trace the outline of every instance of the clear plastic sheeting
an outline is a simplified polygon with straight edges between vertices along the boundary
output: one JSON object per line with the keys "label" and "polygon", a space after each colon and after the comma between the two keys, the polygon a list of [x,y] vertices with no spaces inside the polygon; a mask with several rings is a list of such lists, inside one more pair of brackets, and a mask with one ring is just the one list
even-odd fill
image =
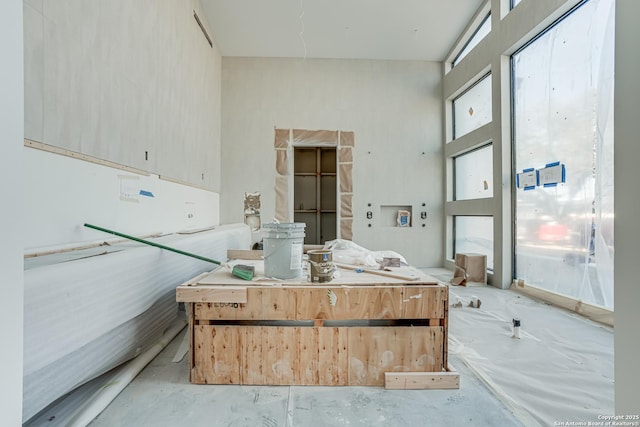
{"label": "clear plastic sheeting", "polygon": [[[612,328],[595,323],[570,312],[536,301],[511,290],[501,290],[491,287],[452,287],[449,296],[450,303],[461,302],[459,307],[449,306],[449,354],[460,358],[527,426],[552,426],[556,423],[571,421],[578,423],[599,422],[599,416],[614,414],[614,333]],[[520,319],[519,338],[514,338],[513,319]],[[481,301],[480,308],[468,307],[469,303],[474,297]]]}
{"label": "clear plastic sheeting", "polygon": [[394,258],[398,258],[403,265],[408,265],[405,258],[396,252],[392,251],[372,251],[358,245],[351,241],[343,239],[337,239],[328,241],[324,244],[324,249],[332,250],[332,260],[339,263],[354,265],[361,265],[371,267],[379,267],[385,257]]}
{"label": "clear plastic sheeting", "polygon": [[[28,420],[53,401],[75,388],[137,355],[158,339],[178,314],[174,288],[200,273],[218,268],[213,264],[148,246],[131,247],[128,243],[124,250],[71,260],[54,255],[43,257],[51,260],[51,264],[43,263],[24,271],[24,379],[23,420]],[[226,260],[226,249],[249,249],[251,240],[250,229],[244,224],[218,227],[214,230],[186,235],[171,235],[155,239],[158,243],[214,259]]]}
{"label": "clear plastic sheeting", "polygon": [[539,169],[550,163],[559,162],[566,165],[566,183],[553,187],[538,187],[530,191],[516,190],[516,278],[524,280],[527,285],[535,286],[613,310],[613,258],[614,254],[613,229],[613,149],[614,0],[590,0],[576,10],[513,57],[514,93],[515,159],[516,173],[528,168]]}
{"label": "clear plastic sheeting", "polygon": [[[463,361],[523,423],[528,427],[557,425],[568,422],[583,425],[600,421],[599,416],[615,415],[614,352],[614,328],[589,320],[579,315],[534,299],[515,291],[486,287],[449,286],[449,356]],[[421,271],[446,283],[451,277],[452,271],[444,269],[424,268]],[[473,299],[479,301],[479,309],[468,306]],[[518,319],[520,326],[516,332],[513,319]],[[473,381],[472,377],[464,377],[463,381]]]}

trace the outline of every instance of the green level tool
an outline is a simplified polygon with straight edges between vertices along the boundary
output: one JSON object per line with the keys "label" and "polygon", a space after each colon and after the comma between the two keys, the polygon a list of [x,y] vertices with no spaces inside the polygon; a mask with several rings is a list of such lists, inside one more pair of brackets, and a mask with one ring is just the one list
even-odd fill
{"label": "green level tool", "polygon": [[146,240],[138,238],[122,233],[97,226],[91,224],[85,223],[84,226],[93,229],[128,239],[134,241],[190,257],[222,266],[231,269],[232,274],[237,277],[244,280],[252,280],[254,276],[254,266],[240,265],[230,266],[229,264],[187,252],[174,248]]}

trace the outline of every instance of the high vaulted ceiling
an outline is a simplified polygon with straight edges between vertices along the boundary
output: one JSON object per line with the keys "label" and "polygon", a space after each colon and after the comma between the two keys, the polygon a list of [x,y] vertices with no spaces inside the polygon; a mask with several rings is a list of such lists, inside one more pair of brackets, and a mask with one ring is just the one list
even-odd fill
{"label": "high vaulted ceiling", "polygon": [[201,0],[207,19],[211,25],[215,42],[223,56],[315,58],[335,58],[442,61],[460,34],[482,4],[484,0]]}

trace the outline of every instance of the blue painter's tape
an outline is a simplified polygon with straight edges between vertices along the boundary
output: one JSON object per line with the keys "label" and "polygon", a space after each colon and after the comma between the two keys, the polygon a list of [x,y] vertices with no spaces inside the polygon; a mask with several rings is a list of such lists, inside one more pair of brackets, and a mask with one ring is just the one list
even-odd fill
{"label": "blue painter's tape", "polygon": [[523,173],[534,171],[534,168],[526,168],[528,169],[523,169]]}
{"label": "blue painter's tape", "polygon": [[140,195],[150,197],[154,197],[153,193],[149,191],[144,190],[140,190],[139,193]]}
{"label": "blue painter's tape", "polygon": [[536,170],[536,186],[540,186],[540,174],[539,170]]}
{"label": "blue painter's tape", "polygon": [[516,174],[516,188],[520,188],[519,181],[519,174]]}
{"label": "blue painter's tape", "polygon": [[548,184],[544,184],[543,187],[556,187],[557,185],[557,183],[546,183]]}
{"label": "blue painter's tape", "polygon": [[524,187],[524,191],[533,190],[535,189],[535,186],[527,186],[529,187]]}
{"label": "blue painter's tape", "polygon": [[564,163],[562,166],[562,183],[565,183],[566,181],[566,169]]}
{"label": "blue painter's tape", "polygon": [[551,167],[560,165],[560,163],[558,160],[557,162],[549,163],[546,164],[545,167]]}

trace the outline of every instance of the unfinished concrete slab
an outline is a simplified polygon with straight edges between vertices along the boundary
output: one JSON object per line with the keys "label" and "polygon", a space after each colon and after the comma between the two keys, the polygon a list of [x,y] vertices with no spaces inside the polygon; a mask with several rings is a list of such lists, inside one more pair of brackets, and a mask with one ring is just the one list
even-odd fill
{"label": "unfinished concrete slab", "polygon": [[172,362],[181,341],[183,332],[144,369],[141,373],[90,425],[95,426],[131,425],[142,426],[263,426],[267,427],[286,426],[336,426],[340,425],[361,426],[453,425],[516,426],[523,425],[462,362],[453,357],[452,363],[461,374],[460,390],[389,390],[379,387],[255,386],[217,385],[198,385],[189,383],[187,357],[176,363]]}

